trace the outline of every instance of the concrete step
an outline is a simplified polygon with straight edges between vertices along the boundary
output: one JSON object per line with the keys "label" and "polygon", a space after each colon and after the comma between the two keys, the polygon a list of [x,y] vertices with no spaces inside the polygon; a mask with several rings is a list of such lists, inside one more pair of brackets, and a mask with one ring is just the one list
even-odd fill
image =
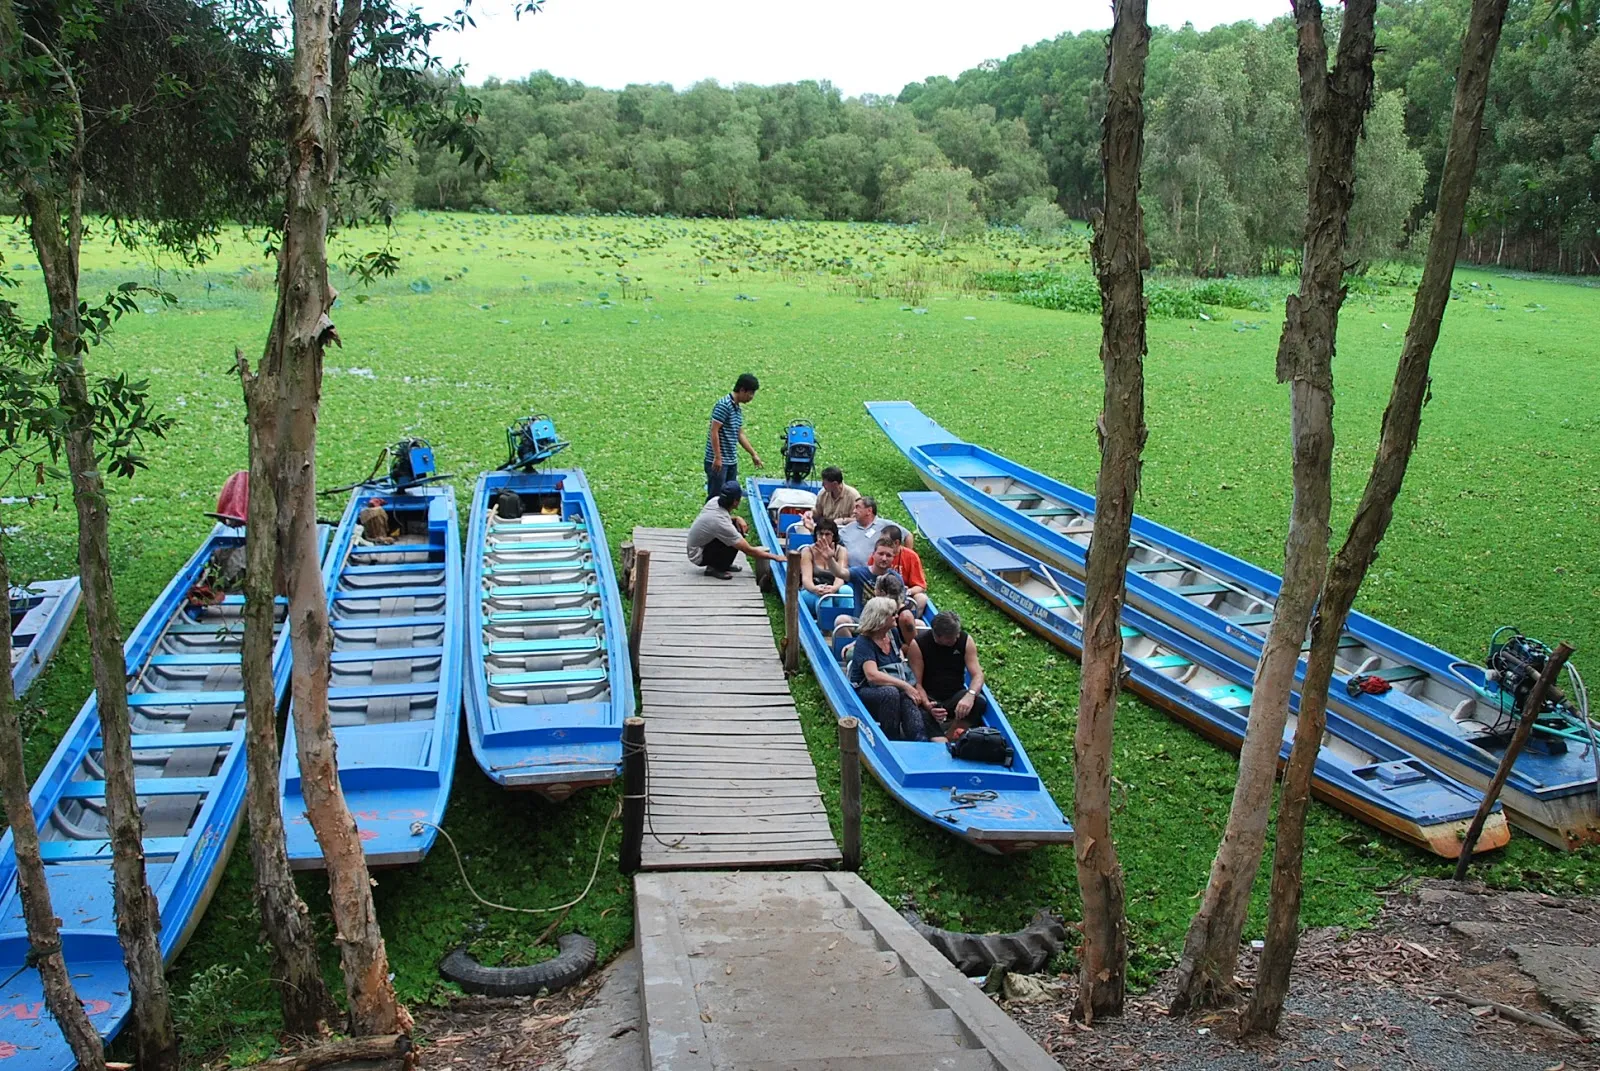
{"label": "concrete step", "polygon": [[635,878],[636,929],[641,955],[645,1045],[651,1071],[865,1071],[1058,1071],[1058,1066],[1022,1030],[928,945],[892,908],[854,875],[824,872],[762,873],[681,873],[642,873]]}
{"label": "concrete step", "polygon": [[[971,1050],[977,1047],[953,1012],[946,1009],[896,1013],[890,1022],[881,1014],[847,1014],[833,1008],[814,1008],[808,1017],[788,1019],[770,1014],[721,1017],[713,1010],[711,1022],[705,1025],[705,1036],[727,1067],[742,1067],[754,1060],[766,1060],[780,1052],[789,1060],[855,1059],[938,1054]],[[816,1031],[814,1024],[824,1021],[830,1024],[827,1032]]]}
{"label": "concrete step", "polygon": [[767,1060],[741,1064],[738,1071],[1002,1071],[1002,1066],[987,1051],[975,1049],[945,1053],[898,1056],[834,1057],[798,1060]]}

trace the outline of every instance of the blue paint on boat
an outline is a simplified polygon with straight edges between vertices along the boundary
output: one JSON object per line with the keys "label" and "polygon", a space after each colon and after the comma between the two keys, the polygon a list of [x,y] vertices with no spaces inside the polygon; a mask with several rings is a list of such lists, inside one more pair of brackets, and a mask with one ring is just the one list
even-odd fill
{"label": "blue paint on boat", "polygon": [[[860,724],[859,737],[863,760],[889,793],[916,815],[984,851],[1001,854],[1027,850],[1045,844],[1070,843],[1073,829],[1047,790],[991,691],[983,689],[990,708],[983,721],[1001,732],[1015,753],[1012,767],[955,759],[943,743],[889,741],[859,701],[816,618],[802,607],[799,617],[800,639],[829,704],[837,715],[855,717]],[[782,554],[782,547],[766,505],[768,496],[784,486],[820,491],[820,484],[787,484],[783,481],[751,478],[747,482],[755,535],[766,548]],[[786,564],[772,564],[776,590],[785,591]],[[963,793],[992,794],[993,798],[968,800]],[[929,623],[936,609],[930,600],[923,619]],[[829,596],[823,603],[825,613],[831,601],[843,596]]]}
{"label": "blue paint on boat", "polygon": [[[1480,668],[1361,613],[1350,614],[1330,694],[1330,707],[1366,728],[1399,744],[1470,787],[1485,788],[1504,751],[1510,707]],[[975,524],[1078,576],[1084,572],[1094,504],[1090,495],[960,439],[906,402],[867,402],[867,410],[932,490],[938,491]],[[1144,518],[1134,516],[1127,602],[1253,668],[1260,657],[1280,583],[1278,576]],[[1592,749],[1536,735],[1534,744],[1517,757],[1502,797],[1515,825],[1560,848],[1600,842],[1600,816],[1596,812],[1596,762]],[[1349,696],[1345,686],[1356,673],[1384,676],[1393,686],[1386,694]],[[1296,677],[1304,678],[1303,658]]]}
{"label": "blue paint on boat", "polygon": [[[329,700],[342,789],[361,836],[369,866],[403,865],[420,861],[433,844],[447,804],[459,742],[462,686],[463,612],[461,594],[461,548],[454,490],[447,485],[427,484],[396,492],[392,486],[364,486],[353,490],[322,567],[334,640]],[[324,866],[323,855],[304,809],[292,712],[285,735],[280,780],[291,865],[304,870]],[[402,535],[390,545],[369,544],[360,534],[359,513],[371,499],[379,499]]]}
{"label": "blue paint on boat", "polygon": [[61,644],[81,600],[81,584],[78,576],[63,579],[36,581],[23,585],[14,585],[10,590],[13,696],[20,697],[29,689]]}
{"label": "blue paint on boat", "polygon": [[[162,954],[169,965],[195,928],[220,877],[242,819],[247,773],[244,760],[245,720],[239,672],[242,618],[237,602],[198,610],[188,605],[189,593],[215,552],[243,545],[243,530],[218,525],[145,613],[124,644],[138,792],[144,803],[146,876],[160,909]],[[114,919],[110,844],[105,829],[98,694],[90,697],[57,746],[31,791],[54,913],[61,919],[61,940],[68,971],[95,1028],[109,1041],[126,1024],[131,1012],[129,985]],[[5,1067],[28,1071],[74,1068],[76,1061],[44,1004],[39,974],[25,963],[29,947],[16,881],[16,859],[10,831],[0,841],[0,979],[0,1059]],[[281,700],[289,678],[289,644],[282,629],[273,650],[273,684]]]}
{"label": "blue paint on boat", "polygon": [[[1459,855],[1462,834],[1483,796],[1441,773],[1399,747],[1331,712],[1313,778],[1313,790],[1320,798],[1387,832],[1450,859]],[[900,495],[917,528],[956,572],[989,600],[1078,658],[1082,651],[1081,610],[1085,595],[1084,582],[980,531],[936,492],[908,492]],[[1122,613],[1124,656],[1129,686],[1211,738],[1237,752],[1244,735],[1253,680],[1249,668],[1131,607]],[[1505,843],[1506,833],[1503,817],[1479,842],[1478,852]],[[1290,716],[1279,760],[1286,763],[1293,743],[1294,717]],[[1291,715],[1298,714],[1299,696],[1291,695]]]}
{"label": "blue paint on boat", "polygon": [[[563,800],[576,789],[607,784],[618,775],[622,758],[621,725],[635,709],[625,620],[609,548],[592,492],[581,469],[536,472],[488,472],[479,477],[473,494],[468,531],[468,557],[463,595],[467,637],[465,649],[469,741],[481,769],[498,784]],[[503,519],[490,511],[499,493],[514,490],[522,501],[523,516]]]}

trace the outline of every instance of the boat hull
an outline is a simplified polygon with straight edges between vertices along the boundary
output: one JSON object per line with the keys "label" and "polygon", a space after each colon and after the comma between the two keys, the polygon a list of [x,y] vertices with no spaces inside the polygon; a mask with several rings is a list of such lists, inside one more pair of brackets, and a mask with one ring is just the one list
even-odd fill
{"label": "boat hull", "polygon": [[[329,705],[336,741],[341,788],[364,845],[368,867],[404,866],[421,861],[433,845],[447,805],[460,736],[463,622],[460,608],[461,550],[454,491],[446,485],[428,485],[401,492],[371,485],[354,490],[322,566],[334,638]],[[295,869],[320,869],[326,866],[302,797],[292,703],[280,774],[289,859]],[[393,544],[368,543],[360,534],[359,513],[373,498],[379,499],[402,534]]]}
{"label": "boat hull", "polygon": [[21,697],[40,675],[63,641],[81,600],[81,584],[78,576],[57,580],[37,581],[13,588],[11,594],[14,604],[19,598],[29,604],[24,614],[13,626],[13,696]]}
{"label": "boat hull", "polygon": [[[585,476],[580,470],[556,470],[538,473],[492,472],[479,476],[472,499],[463,612],[467,626],[464,648],[468,736],[478,766],[497,784],[559,802],[581,790],[610,784],[620,773],[622,722],[634,714],[634,693],[620,593],[599,512]],[[523,502],[521,518],[500,519],[490,506],[505,490],[515,492]]]}
{"label": "boat hull", "polygon": [[[1499,762],[1499,753],[1467,726],[1483,726],[1494,697],[1464,686],[1455,674],[1464,662],[1365,615],[1352,613],[1341,644],[1340,667],[1330,689],[1329,708],[1362,728],[1388,740],[1471,788],[1485,790]],[[869,412],[915,467],[925,484],[981,529],[1077,577],[1084,577],[1093,512],[1092,496],[955,437],[906,402],[868,403]],[[1253,669],[1260,657],[1280,579],[1274,575],[1141,517],[1134,517],[1126,603]],[[1500,796],[1513,825],[1556,847],[1570,849],[1600,841],[1593,763],[1577,749],[1555,755],[1530,748],[1518,760]],[[1350,695],[1345,686],[1355,671],[1394,675],[1396,682],[1388,693]],[[1467,721],[1455,718],[1463,703],[1469,704]],[[1305,662],[1302,658],[1296,677],[1303,680]]]}
{"label": "boat hull", "polygon": [[[243,598],[233,595],[203,610],[189,604],[189,594],[214,552],[242,546],[243,532],[218,526],[136,625],[125,645],[138,793],[144,801],[146,877],[160,907],[162,956],[170,965],[193,934],[217,887],[242,824],[246,783],[244,710],[238,663],[242,632]],[[128,980],[114,923],[110,846],[103,828],[103,789],[95,779],[100,746],[98,696],[91,696],[32,787],[54,913],[60,918],[63,953],[75,987],[96,1029],[109,1041],[132,1014]],[[6,976],[0,1045],[8,1066],[36,1071],[73,1068],[75,1060],[44,1005],[38,971],[25,967],[28,944],[17,891],[12,837],[9,831],[0,843],[0,920],[0,971]],[[273,652],[273,683],[279,700],[286,692],[290,664],[287,635],[281,630]]]}
{"label": "boat hull", "polygon": [[[887,791],[914,814],[976,848],[992,854],[1010,854],[1073,841],[1072,827],[1042,783],[993,694],[984,688],[990,711],[984,722],[1002,731],[1015,752],[1012,768],[954,759],[943,744],[888,740],[855,695],[816,618],[803,609],[799,615],[800,640],[828,702],[837,716],[856,718],[863,761]],[[750,479],[747,483],[756,538],[769,549],[781,553],[781,544],[765,505],[768,494],[785,485],[782,481]],[[774,563],[771,569],[777,592],[785,592],[787,564]],[[923,620],[930,620],[935,610],[930,601]]]}
{"label": "boat hull", "polygon": [[[1312,794],[1366,823],[1444,858],[1456,858],[1482,796],[1414,759],[1411,755],[1331,714],[1324,748],[1314,772]],[[962,578],[988,601],[1077,659],[1082,655],[1082,632],[1073,615],[1081,610],[1084,583],[980,532],[935,492],[902,493],[901,497],[919,531]],[[1251,674],[1244,666],[1204,650],[1199,644],[1130,608],[1123,613],[1125,687],[1216,743],[1237,753],[1242,744]],[[1502,809],[1496,807],[1477,843],[1476,853],[1503,847],[1510,835]],[[1278,764],[1286,766],[1292,742],[1299,697],[1294,695]]]}

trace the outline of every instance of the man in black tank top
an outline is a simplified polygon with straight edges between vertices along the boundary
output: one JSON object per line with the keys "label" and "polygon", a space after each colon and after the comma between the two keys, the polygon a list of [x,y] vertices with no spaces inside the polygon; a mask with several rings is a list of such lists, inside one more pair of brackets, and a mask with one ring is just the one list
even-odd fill
{"label": "man in black tank top", "polygon": [[952,611],[941,611],[933,618],[931,630],[918,636],[916,642],[921,658],[921,678],[924,689],[932,701],[934,716],[941,722],[944,734],[957,727],[965,729],[981,724],[988,704],[982,693],[984,677],[973,639],[962,630],[960,617]]}

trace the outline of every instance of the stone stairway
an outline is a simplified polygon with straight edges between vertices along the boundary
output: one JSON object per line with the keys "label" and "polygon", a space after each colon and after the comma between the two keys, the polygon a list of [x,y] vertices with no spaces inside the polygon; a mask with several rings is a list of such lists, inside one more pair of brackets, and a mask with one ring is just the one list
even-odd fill
{"label": "stone stairway", "polygon": [[635,887],[646,1059],[652,1071],[1049,1071],[1059,1066],[995,1005],[936,952],[894,910],[854,874],[831,872],[670,873],[638,874]]}

